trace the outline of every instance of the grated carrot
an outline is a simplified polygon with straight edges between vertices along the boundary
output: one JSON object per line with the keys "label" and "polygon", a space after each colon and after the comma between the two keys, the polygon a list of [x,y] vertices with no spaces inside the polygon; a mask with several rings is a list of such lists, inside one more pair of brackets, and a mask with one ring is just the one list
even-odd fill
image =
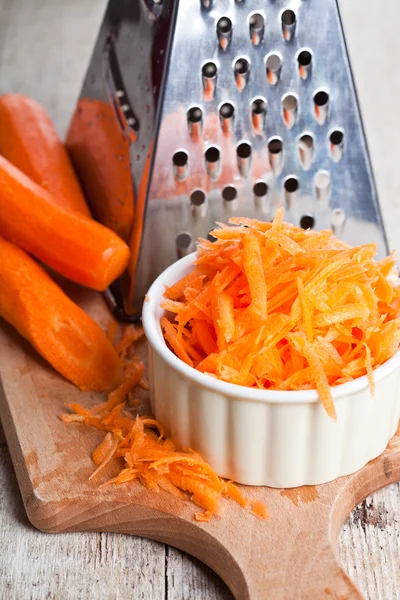
{"label": "grated carrot", "polygon": [[111,318],[108,324],[107,330],[107,334],[106,334],[111,343],[114,343],[114,340],[116,336],[118,330],[118,326],[114,318]]}
{"label": "grated carrot", "polygon": [[110,409],[114,401],[110,400],[89,410],[78,404],[69,405],[76,414],[62,414],[61,419],[67,423],[75,422],[92,426],[106,432],[105,437],[93,452],[92,457],[94,464],[98,466],[88,479],[93,479],[114,458],[124,459],[124,467],[117,476],[102,483],[100,487],[111,485],[120,485],[137,480],[150,490],[157,492],[161,488],[181,500],[190,500],[204,510],[200,513],[195,513],[194,518],[198,521],[207,522],[215,515],[221,515],[221,501],[223,497],[229,498],[262,519],[268,519],[268,511],[261,502],[246,499],[240,489],[234,484],[220,479],[210,466],[205,462],[199,454],[189,449],[177,449],[171,439],[164,437],[162,425],[152,418],[132,415],[124,410],[124,403]]}
{"label": "grated carrot", "polygon": [[[149,386],[142,362],[138,358],[126,359],[127,349],[135,351],[134,344],[142,335],[141,328],[127,325],[119,343],[119,350],[123,355],[124,376],[119,386],[109,394],[106,401],[89,408],[77,403],[66,404],[73,414],[61,414],[61,420],[65,423],[76,423],[94,427],[106,434],[92,454],[92,460],[96,467],[88,480],[96,479],[105,467],[115,459],[124,462],[122,470],[114,477],[102,483],[99,487],[125,484],[136,480],[153,492],[164,490],[182,501],[190,500],[202,508],[203,512],[193,514],[196,521],[207,522],[215,515],[221,515],[221,498],[228,497],[260,518],[268,518],[267,508],[259,502],[260,508],[254,511],[256,500],[248,501],[237,486],[220,478],[198,453],[189,448],[177,448],[171,438],[166,437],[161,423],[151,417],[135,415],[128,409],[133,408],[140,409],[140,400],[133,395],[137,386],[148,390]],[[199,355],[204,358],[208,350],[217,350],[216,340],[206,322],[199,319],[193,333],[184,330],[184,336],[174,324],[167,322],[167,331],[171,333],[169,338],[183,356],[187,356],[185,348],[199,363]],[[232,277],[232,269],[228,269],[217,281],[226,288]],[[193,289],[201,290],[196,280],[202,283],[204,276],[186,278]],[[200,341],[201,351],[190,346],[194,338]],[[180,295],[185,295],[185,290],[178,286],[171,293],[173,297],[180,288]],[[212,354],[208,354],[207,359],[211,369]],[[225,309],[220,313],[226,318]],[[178,302],[172,299],[168,302]]]}
{"label": "grated carrot", "polygon": [[125,327],[121,340],[115,345],[115,349],[118,355],[123,359],[126,357],[129,350],[132,346],[144,336],[144,329],[140,326],[128,325],[130,326]]}
{"label": "grated carrot", "polygon": [[372,394],[374,389],[373,370],[387,360],[400,348],[400,289],[394,253],[382,260],[375,262],[376,244],[352,247],[334,237],[331,231],[304,230],[284,222],[284,210],[280,208],[271,224],[238,216],[211,232],[216,241],[199,240],[197,258],[190,273],[167,290],[162,304],[172,315],[173,323],[164,317],[161,322],[166,342],[178,357],[205,374],[233,383],[263,389],[295,390],[300,389],[316,389],[329,416],[334,420],[336,415],[331,392],[333,386],[367,375]]}

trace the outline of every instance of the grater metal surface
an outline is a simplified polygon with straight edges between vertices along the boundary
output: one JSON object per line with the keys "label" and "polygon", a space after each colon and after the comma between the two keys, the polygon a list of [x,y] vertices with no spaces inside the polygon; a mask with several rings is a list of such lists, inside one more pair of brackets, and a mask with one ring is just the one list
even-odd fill
{"label": "grater metal surface", "polygon": [[[339,237],[353,245],[377,241],[380,257],[388,251],[336,0],[121,0],[110,1],[67,142],[84,187],[88,188],[85,155],[90,151],[83,141],[74,144],[71,133],[84,118],[79,104],[87,99],[104,101],[113,107],[114,125],[129,141],[129,165],[136,197],[127,199],[136,206],[130,236],[133,258],[129,273],[112,287],[111,296],[118,315],[125,317],[139,314],[145,293],[158,274],[178,258],[194,250],[197,237],[206,237],[217,221],[227,221],[232,214],[270,220],[278,207],[285,204],[287,220],[304,227],[332,228]],[[115,163],[123,159],[115,152]]]}

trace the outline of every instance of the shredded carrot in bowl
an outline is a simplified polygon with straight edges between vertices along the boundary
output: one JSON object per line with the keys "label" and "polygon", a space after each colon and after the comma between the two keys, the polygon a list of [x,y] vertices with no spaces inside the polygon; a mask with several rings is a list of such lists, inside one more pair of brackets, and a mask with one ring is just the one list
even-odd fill
{"label": "shredded carrot in bowl", "polygon": [[394,254],[380,261],[374,260],[376,244],[352,247],[339,240],[329,231],[304,230],[284,222],[284,210],[279,209],[272,224],[247,218],[232,218],[229,225],[221,225],[211,233],[216,241],[200,240],[196,260],[192,271],[166,290],[161,305],[167,314],[160,321],[166,344],[181,360],[197,370],[227,382],[267,390],[316,390],[329,416],[337,419],[330,388],[366,375],[373,394],[375,369],[394,355],[400,346],[400,290]]}

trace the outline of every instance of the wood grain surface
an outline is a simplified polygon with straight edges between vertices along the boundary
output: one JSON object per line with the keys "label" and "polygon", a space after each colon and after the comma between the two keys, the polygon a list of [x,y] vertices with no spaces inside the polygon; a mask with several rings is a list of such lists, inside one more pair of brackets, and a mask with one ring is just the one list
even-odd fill
{"label": "wood grain surface", "polygon": [[[60,599],[169,598],[232,598],[226,587],[210,569],[179,551],[157,543],[112,533],[92,534],[71,533],[54,536],[40,533],[32,528],[26,518],[6,447],[0,431],[0,597],[15,600],[54,598]],[[50,112],[61,134],[65,131],[88,61],[106,0],[0,0],[0,93],[11,91],[30,94],[44,103]],[[363,0],[340,0],[340,6],[383,211],[391,245],[400,250],[398,227],[400,216],[400,184],[397,153],[389,150],[396,147],[400,128],[400,114],[393,99],[400,95],[400,78],[392,67],[400,61],[397,27],[400,11],[397,0],[386,0],[383,10],[380,0],[371,0],[366,11]],[[368,498],[349,517],[340,535],[340,553],[345,568],[369,600],[396,600],[400,599],[400,487],[395,483]],[[147,576],[151,572],[150,588]]]}
{"label": "wood grain surface", "polygon": [[[0,414],[28,518],[35,527],[47,533],[72,532],[80,531],[130,533],[170,544],[195,556],[208,565],[223,578],[235,597],[241,600],[263,600],[267,589],[269,600],[313,600],[317,598],[344,598],[358,600],[363,597],[339,564],[337,544],[340,529],[350,511],[370,493],[400,479],[400,428],[384,453],[357,473],[318,487],[311,486],[284,490],[261,487],[244,489],[246,495],[266,503],[272,517],[262,522],[236,505],[225,500],[223,519],[214,518],[210,523],[198,523],[193,520],[194,507],[162,491],[156,495],[137,483],[99,488],[100,483],[120,471],[119,461],[113,461],[106,473],[96,480],[87,481],[93,470],[91,454],[103,436],[99,431],[77,424],[66,425],[59,418],[66,402],[81,402],[89,406],[103,401],[100,394],[81,392],[55,372],[10,326],[3,322],[0,326],[0,373],[4,393],[0,399]],[[67,293],[106,330],[110,318],[104,299],[98,294],[68,283]],[[146,356],[145,344],[141,355]],[[145,405],[149,398],[142,398]]]}

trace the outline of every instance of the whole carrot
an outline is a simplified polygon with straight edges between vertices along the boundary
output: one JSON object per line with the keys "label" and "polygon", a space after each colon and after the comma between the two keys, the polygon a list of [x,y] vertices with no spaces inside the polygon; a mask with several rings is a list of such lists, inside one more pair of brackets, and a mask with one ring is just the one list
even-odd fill
{"label": "whole carrot", "polygon": [[53,200],[60,206],[68,210],[77,211],[87,216],[91,216],[89,210],[67,152],[49,116],[43,106],[34,100],[20,94],[7,94],[0,97],[0,153],[34,181],[53,194]]}
{"label": "whole carrot", "polygon": [[134,215],[134,186],[131,173],[130,158],[130,143],[120,126],[110,105],[103,101],[84,98],[79,101],[66,140],[66,145],[85,191],[88,202],[95,218],[114,231],[124,240],[128,242],[133,223]]}
{"label": "whole carrot", "polygon": [[81,389],[90,389],[100,391],[116,387],[120,378],[120,361],[113,347],[99,326],[80,308],[70,299],[38,264],[26,253],[0,236],[0,316],[10,323],[52,366]]}
{"label": "whole carrot", "polygon": [[103,292],[125,269],[129,258],[129,250],[126,244],[113,232],[95,221],[77,213],[68,211],[58,206],[52,195],[34,182],[4,158],[0,156],[0,234],[33,255],[64,276],[78,283]]}

